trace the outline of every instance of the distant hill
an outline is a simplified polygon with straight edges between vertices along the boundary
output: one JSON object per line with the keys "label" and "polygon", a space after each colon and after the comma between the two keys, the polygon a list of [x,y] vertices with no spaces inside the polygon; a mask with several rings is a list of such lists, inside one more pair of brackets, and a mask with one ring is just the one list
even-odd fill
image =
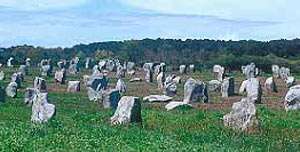
{"label": "distant hill", "polygon": [[77,45],[71,48],[47,48],[28,46],[27,45],[8,48],[4,48],[0,52],[0,62],[5,63],[10,56],[15,56],[16,65],[23,63],[26,57],[30,57],[35,64],[44,58],[51,58],[55,62],[62,58],[63,59],[69,59],[74,56],[78,56],[83,59],[86,57],[94,57],[98,59],[110,57],[114,57],[118,58],[122,61],[126,60],[135,62],[141,64],[149,61],[162,62],[166,62],[167,64],[176,66],[180,64],[194,64],[199,68],[206,68],[211,67],[215,64],[220,64],[233,70],[240,69],[240,66],[250,62],[254,62],[261,68],[265,70],[270,70],[271,65],[274,64],[289,66],[294,70],[300,72],[300,39],[288,40],[275,40],[267,42],[248,40],[237,41],[203,40],[196,40],[188,39],[184,41],[179,39],[145,39],[141,40],[130,40],[122,41],[100,42],[88,44],[83,44]]}

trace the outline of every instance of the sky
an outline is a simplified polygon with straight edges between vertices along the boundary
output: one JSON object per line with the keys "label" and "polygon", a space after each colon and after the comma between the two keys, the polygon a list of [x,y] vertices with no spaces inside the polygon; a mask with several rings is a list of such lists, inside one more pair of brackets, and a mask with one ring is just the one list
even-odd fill
{"label": "sky", "polygon": [[152,38],[197,39],[241,40],[249,40],[249,39],[266,41],[277,39],[292,39],[300,37],[300,12],[297,7],[300,5],[300,0],[190,0],[29,0],[0,0],[0,47],[7,47],[26,44],[30,45],[48,47],[70,47],[77,44],[86,44],[94,42],[137,39]]}

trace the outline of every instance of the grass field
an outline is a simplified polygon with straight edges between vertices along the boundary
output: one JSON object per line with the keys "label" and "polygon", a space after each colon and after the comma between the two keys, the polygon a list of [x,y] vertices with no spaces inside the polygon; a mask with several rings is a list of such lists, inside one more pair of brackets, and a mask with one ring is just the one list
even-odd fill
{"label": "grass field", "polygon": [[[232,103],[238,101],[243,96],[235,96],[228,99],[221,99],[220,93],[210,93],[210,103],[206,104],[196,104],[194,109],[189,109],[183,108],[168,112],[164,108],[165,104],[159,103],[142,103],[142,109],[143,125],[139,126],[132,125],[128,126],[110,126],[109,119],[113,114],[111,110],[103,109],[100,103],[89,102],[83,84],[81,93],[66,93],[66,85],[60,86],[55,86],[53,77],[47,78],[47,82],[49,93],[49,102],[56,105],[56,113],[55,117],[45,124],[39,125],[30,123],[31,111],[31,107],[26,106],[23,102],[24,98],[24,89],[32,84],[33,76],[38,75],[38,69],[30,70],[30,75],[26,77],[25,81],[16,98],[6,98],[6,102],[0,105],[0,151],[72,151],[123,151],[127,152],[132,151],[219,151],[300,151],[300,111],[286,112],[283,110],[281,102],[286,90],[283,83],[278,80],[279,88],[279,93],[268,94],[264,92],[263,100],[263,104],[257,105],[258,111],[258,117],[261,123],[260,129],[250,133],[244,133],[232,130],[224,127],[222,121],[222,116],[230,111]],[[160,94],[158,89],[156,83],[148,84],[144,82],[128,83],[129,78],[125,78],[128,88],[127,95],[132,95],[141,97],[152,94]],[[181,76],[186,80],[189,76],[207,81],[212,79],[212,73],[205,71]],[[7,77],[4,81],[0,81],[0,85],[5,88],[8,83],[13,69],[4,69]],[[174,100],[182,100],[183,96],[183,84],[178,85],[178,94]],[[240,73],[234,73],[236,81],[236,91],[243,78]],[[84,71],[79,76],[69,76],[67,80],[75,80],[82,79],[82,75],[88,71]],[[116,80],[112,75],[110,81],[111,86],[115,86]],[[142,76],[138,72],[137,76]]]}

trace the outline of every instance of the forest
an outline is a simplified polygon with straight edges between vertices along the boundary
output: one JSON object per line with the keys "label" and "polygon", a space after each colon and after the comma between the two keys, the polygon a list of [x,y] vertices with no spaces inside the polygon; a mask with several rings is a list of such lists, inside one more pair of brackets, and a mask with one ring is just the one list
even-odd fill
{"label": "forest", "polygon": [[219,64],[224,66],[231,70],[238,70],[243,65],[253,62],[261,69],[268,72],[272,64],[277,64],[281,66],[287,66],[291,68],[293,72],[300,72],[300,39],[286,40],[259,41],[249,40],[234,41],[212,40],[205,39],[201,40],[187,39],[188,40],[174,39],[145,39],[141,40],[134,40],[116,41],[100,42],[88,44],[81,44],[66,48],[56,47],[58,48],[49,48],[37,47],[28,45],[16,46],[8,48],[0,48],[0,62],[5,63],[8,58],[12,56],[14,57],[14,64],[24,64],[26,57],[30,58],[35,65],[42,59],[47,58],[51,58],[54,64],[61,59],[70,59],[70,57],[78,56],[82,59],[81,62],[83,65],[85,57],[92,57],[96,59],[96,61],[105,58],[117,58],[122,61],[132,61],[140,65],[146,62],[164,62],[175,67],[181,64],[195,64],[197,69],[205,69],[210,68],[215,64]]}

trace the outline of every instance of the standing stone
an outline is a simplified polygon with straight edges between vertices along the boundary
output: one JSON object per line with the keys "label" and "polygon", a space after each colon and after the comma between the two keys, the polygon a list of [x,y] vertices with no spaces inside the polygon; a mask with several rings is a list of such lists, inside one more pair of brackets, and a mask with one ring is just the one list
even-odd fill
{"label": "standing stone", "polygon": [[34,88],[41,92],[47,92],[47,89],[46,80],[40,77],[35,77],[33,85]]}
{"label": "standing stone", "polygon": [[100,70],[101,71],[105,69],[106,64],[106,60],[101,60],[100,62],[99,60],[98,66]]}
{"label": "standing stone", "polygon": [[114,114],[111,118],[111,124],[114,125],[120,124],[137,123],[142,123],[141,109],[141,105],[140,101],[138,97],[127,96],[123,96],[120,100],[118,104],[118,106]]}
{"label": "standing stone", "polygon": [[296,81],[294,77],[292,76],[288,76],[285,81],[285,82],[288,88],[289,87],[290,87],[294,85]]}
{"label": "standing stone", "polygon": [[55,72],[55,80],[56,82],[61,84],[65,84],[66,76],[66,70],[64,69],[62,69]]}
{"label": "standing stone", "polygon": [[121,79],[118,79],[115,89],[119,91],[121,93],[125,93],[127,89],[125,82]]}
{"label": "standing stone", "polygon": [[26,66],[29,67],[31,66],[31,59],[30,58],[26,58],[25,63]]}
{"label": "standing stone", "polygon": [[281,67],[279,71],[279,75],[282,80],[286,80],[290,75],[290,69],[289,68]]}
{"label": "standing stone", "polygon": [[57,61],[57,65],[59,69],[63,69],[66,68],[66,60],[62,60],[58,62]]}
{"label": "standing stone", "polygon": [[35,99],[36,99],[36,95],[38,92],[38,90],[34,88],[26,88],[24,98],[24,103],[28,105],[32,105]]}
{"label": "standing stone", "polygon": [[92,76],[101,76],[102,74],[100,69],[98,65],[96,65],[93,67],[93,71]]}
{"label": "standing stone", "polygon": [[15,59],[12,57],[10,57],[7,61],[7,66],[9,67],[13,67],[12,61]]}
{"label": "standing stone", "polygon": [[185,74],[186,72],[186,65],[181,65],[180,64],[179,69],[180,74]]}
{"label": "standing stone", "polygon": [[69,81],[68,84],[67,92],[80,92],[80,81]]}
{"label": "standing stone", "polygon": [[128,73],[130,73],[130,71],[135,71],[134,67],[135,69],[135,63],[133,62],[127,62],[126,67]]}
{"label": "standing stone", "polygon": [[228,96],[233,96],[234,94],[234,87],[235,89],[234,84],[234,78],[232,77],[227,77],[229,78],[225,78],[222,83],[221,85],[221,89],[222,97],[225,98],[230,97]]}
{"label": "standing stone", "polygon": [[90,67],[91,62],[91,58],[86,58],[85,67],[85,69],[89,69]]}
{"label": "standing stone", "polygon": [[76,57],[74,58],[70,61],[70,65],[68,70],[70,74],[77,74],[79,72],[79,68],[78,63],[79,63],[79,59],[80,58]]}
{"label": "standing stone", "polygon": [[88,81],[89,81],[90,77],[89,75],[83,75],[83,81],[84,85],[87,85]]}
{"label": "standing stone", "polygon": [[2,71],[0,71],[0,81],[4,80],[5,76],[5,73]]}
{"label": "standing stone", "polygon": [[164,83],[166,78],[165,77],[165,73],[164,72],[160,72],[157,77],[158,89],[160,90],[164,90]]}
{"label": "standing stone", "polygon": [[273,77],[275,78],[279,78],[279,73],[280,69],[278,65],[272,65],[272,69]]}
{"label": "standing stone", "polygon": [[18,86],[16,82],[10,82],[6,88],[6,95],[13,98],[16,97],[17,93],[17,88]]}
{"label": "standing stone", "polygon": [[212,80],[208,82],[208,90],[211,91],[219,92],[221,89],[222,82],[221,82],[217,80]]}
{"label": "standing stone", "polygon": [[254,63],[251,63],[251,64],[244,66],[242,66],[242,72],[246,77],[246,79],[255,78],[256,75],[258,75],[258,69],[256,69],[256,67]]}
{"label": "standing stone", "polygon": [[0,88],[0,103],[4,103],[5,101],[5,91],[1,86]]}
{"label": "standing stone", "polygon": [[207,88],[205,83],[199,80],[196,80],[191,78],[187,80],[184,86],[184,98],[183,102],[186,103],[191,103],[199,101],[200,99],[204,102],[207,103],[208,101],[208,97]]}
{"label": "standing stone", "polygon": [[189,72],[194,73],[195,71],[195,65],[191,64],[190,66],[189,64]]}
{"label": "standing stone", "polygon": [[146,82],[150,82],[149,83],[153,82],[153,73],[151,69],[145,69],[146,74],[145,77]]}
{"label": "standing stone", "polygon": [[28,69],[26,65],[20,65],[18,72],[21,72],[24,76],[28,74]]}
{"label": "standing stone", "polygon": [[246,131],[254,129],[258,127],[259,125],[258,118],[257,120],[256,113],[256,109],[254,103],[250,100],[252,99],[243,98],[240,102],[234,103],[232,107],[232,111],[228,114],[226,114],[223,118],[224,125],[231,128],[238,130]]}
{"label": "standing stone", "polygon": [[117,109],[119,101],[120,101],[121,97],[120,92],[119,94],[119,90],[115,89],[111,89],[113,90],[105,91],[103,94],[104,98],[103,96],[103,107],[106,108],[112,108],[114,112]]}
{"label": "standing stone", "polygon": [[51,65],[42,65],[41,70],[41,75],[44,76],[50,76],[51,72],[51,68],[52,70]]}
{"label": "standing stone", "polygon": [[225,69],[225,68],[219,65],[214,65],[213,70],[214,75],[215,79],[219,81],[220,82],[224,81],[223,80]]}
{"label": "standing stone", "polygon": [[176,95],[177,91],[177,85],[176,80],[174,80],[176,77],[176,75],[169,75],[166,79],[164,83],[164,94],[168,96],[172,96],[171,97]]}
{"label": "standing stone", "polygon": [[47,122],[50,118],[52,118],[55,113],[55,105],[51,104],[48,103],[48,93],[37,93],[32,106],[32,110],[31,121],[34,123],[43,123]]}
{"label": "standing stone", "polygon": [[105,76],[101,76],[103,77],[94,77],[90,78],[90,79],[87,84],[87,90],[88,96],[90,101],[99,101],[97,100],[102,99],[102,95],[104,90],[106,90],[108,83],[108,81]]}
{"label": "standing stone", "polygon": [[285,99],[284,103],[285,109],[286,111],[293,110],[299,110],[300,108],[300,85],[296,85],[292,87],[288,90],[288,91],[285,97]]}
{"label": "standing stone", "polygon": [[272,92],[277,92],[277,88],[273,77],[270,77],[266,79],[265,83],[265,87],[267,91]]}
{"label": "standing stone", "polygon": [[107,60],[106,65],[105,63],[105,67],[108,71],[112,72],[115,71],[116,67],[115,62],[112,60]]}
{"label": "standing stone", "polygon": [[243,81],[241,86],[239,90],[239,93],[242,94],[244,92],[248,93],[247,94],[247,98],[253,102],[256,103],[261,103],[261,99],[262,93],[261,85],[258,79],[256,78],[250,78],[250,79]]}
{"label": "standing stone", "polygon": [[22,73],[14,73],[11,77],[11,82],[16,82],[18,88],[22,87],[21,86],[21,82],[23,81],[23,78]]}
{"label": "standing stone", "polygon": [[117,68],[117,72],[116,75],[118,79],[123,78],[124,78],[126,74],[126,70],[123,66],[119,65]]}

